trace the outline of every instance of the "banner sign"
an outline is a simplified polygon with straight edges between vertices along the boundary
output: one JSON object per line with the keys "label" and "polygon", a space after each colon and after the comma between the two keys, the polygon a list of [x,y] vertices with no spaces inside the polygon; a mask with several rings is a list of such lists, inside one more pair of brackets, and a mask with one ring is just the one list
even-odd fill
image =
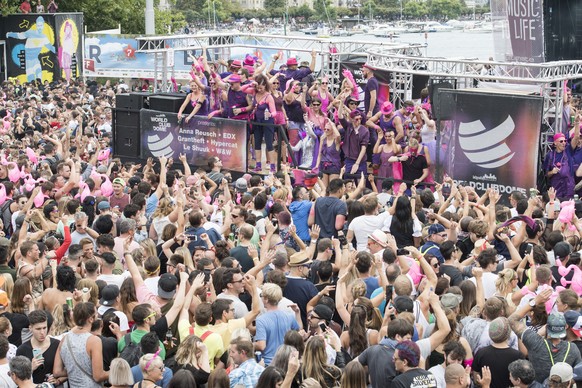
{"label": "banner sign", "polygon": [[222,161],[223,167],[233,171],[246,172],[247,162],[247,136],[246,121],[225,119],[209,119],[204,116],[195,116],[187,123],[179,124],[176,113],[163,112],[143,109],[140,111],[141,135],[141,159],[165,156],[177,160],[180,154],[185,154],[189,164],[197,166],[207,166],[209,157],[218,156]]}
{"label": "banner sign", "polygon": [[518,62],[541,63],[545,61],[544,46],[543,0],[491,0],[491,4],[492,18],[494,30],[494,46],[497,60],[509,62]]}
{"label": "banner sign", "polygon": [[478,194],[482,194],[489,188],[496,189],[506,200],[513,190],[518,190],[527,194],[528,189],[536,187],[540,133],[543,103],[542,97],[461,91],[444,89],[439,91],[441,98],[446,94],[456,102],[453,115],[454,119],[446,125],[441,125],[441,149],[448,158],[444,167],[445,172],[459,184],[472,186]]}
{"label": "banner sign", "polygon": [[51,82],[56,79],[63,78],[68,80],[81,76],[81,67],[83,19],[82,13],[64,13],[62,14],[16,14],[3,17],[7,56],[7,78],[17,79],[22,83],[39,79],[43,81]]}
{"label": "banner sign", "polygon": [[[134,35],[105,35],[93,34],[85,36],[84,57],[84,67],[86,76],[93,77],[113,77],[154,78],[154,55],[137,52],[138,42]],[[173,68],[176,79],[191,79],[190,73],[193,62],[191,56],[197,58],[202,54],[201,50],[179,50],[173,49],[174,43],[171,38],[165,40],[168,58],[168,66]],[[269,63],[271,57],[279,51],[263,47],[259,50],[248,47],[233,48],[231,50],[230,59],[244,59],[246,55],[263,57]],[[212,43],[228,45],[234,44],[263,45],[260,41],[224,36],[217,39]],[[219,49],[209,48],[206,53],[208,60],[216,60],[221,54]],[[190,43],[193,47],[200,45],[201,39],[192,35],[192,42],[180,41],[180,48]]]}

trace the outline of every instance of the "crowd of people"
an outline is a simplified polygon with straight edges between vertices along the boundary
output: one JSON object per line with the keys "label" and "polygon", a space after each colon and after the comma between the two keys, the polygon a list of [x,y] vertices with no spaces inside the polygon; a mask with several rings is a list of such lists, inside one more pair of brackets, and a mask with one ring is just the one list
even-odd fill
{"label": "crowd of people", "polygon": [[[294,58],[286,59],[286,68],[273,69],[280,57],[276,55],[270,65],[249,56],[243,61],[227,61],[227,73],[202,58],[194,67],[189,94],[178,116],[187,122],[196,114],[247,119],[268,125],[253,129],[257,173],[262,172],[260,146],[265,141],[271,174],[246,174],[235,180],[216,155],[194,171],[185,157],[149,159],[142,165],[113,158],[111,148],[111,115],[119,85],[57,81],[50,83],[3,83],[0,95],[1,138],[0,182],[0,387],[257,387],[261,388],[464,387],[571,387],[582,374],[582,338],[580,256],[582,228],[578,204],[559,194],[559,187],[530,198],[515,190],[505,205],[494,189],[480,195],[450,178],[430,186],[434,133],[430,103],[407,101],[398,109],[388,102],[379,105],[374,70],[366,65],[363,70],[367,83],[363,102],[356,97],[354,80],[347,72],[338,97],[332,96],[325,76],[307,83],[317,57],[313,52],[312,62],[300,67]],[[300,164],[317,172],[311,184],[297,184],[288,163],[275,172],[274,124],[285,124],[291,138],[296,135]]]}

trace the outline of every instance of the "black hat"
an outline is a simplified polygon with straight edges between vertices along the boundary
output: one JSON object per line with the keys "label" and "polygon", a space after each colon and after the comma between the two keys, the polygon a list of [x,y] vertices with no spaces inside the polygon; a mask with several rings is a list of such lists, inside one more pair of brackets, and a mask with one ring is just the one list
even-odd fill
{"label": "black hat", "polygon": [[165,299],[171,299],[174,297],[178,283],[178,279],[175,275],[168,273],[164,273],[166,274],[161,275],[158,284],[158,297]]}
{"label": "black hat", "polygon": [[412,299],[410,297],[406,296],[398,296],[393,300],[393,305],[397,313],[407,312],[411,312],[412,314],[414,307],[414,303]]}
{"label": "black hat", "polygon": [[564,259],[571,254],[572,250],[572,248],[570,244],[566,242],[562,241],[563,242],[558,242],[554,247],[553,249],[554,255],[556,259]]}
{"label": "black hat", "polygon": [[317,304],[313,310],[313,311],[316,315],[327,322],[330,322],[333,316],[333,312],[328,306],[321,304]]}
{"label": "black hat", "polygon": [[101,293],[100,305],[105,306],[111,306],[115,304],[116,300],[120,293],[119,287],[117,285],[113,284],[109,284],[104,287]]}

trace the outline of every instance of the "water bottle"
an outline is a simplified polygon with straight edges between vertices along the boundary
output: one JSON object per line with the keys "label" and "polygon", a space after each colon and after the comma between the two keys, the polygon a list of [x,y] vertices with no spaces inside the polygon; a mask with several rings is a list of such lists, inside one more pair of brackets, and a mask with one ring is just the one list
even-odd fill
{"label": "water bottle", "polygon": [[268,106],[265,110],[264,115],[265,120],[267,120],[271,118],[270,112],[268,108]]}

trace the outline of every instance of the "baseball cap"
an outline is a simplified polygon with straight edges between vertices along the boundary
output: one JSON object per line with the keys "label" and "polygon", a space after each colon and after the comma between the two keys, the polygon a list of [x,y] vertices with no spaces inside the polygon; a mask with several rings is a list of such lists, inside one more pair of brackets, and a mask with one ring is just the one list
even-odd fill
{"label": "baseball cap", "polygon": [[554,255],[556,259],[563,259],[570,255],[572,252],[572,248],[570,244],[566,242],[562,241],[556,244],[553,249]]}
{"label": "baseball cap", "polygon": [[566,335],[566,321],[564,317],[561,313],[551,313],[547,320],[547,336],[550,338],[564,338]]}
{"label": "baseball cap", "polygon": [[164,273],[166,274],[161,275],[158,284],[158,297],[165,299],[171,299],[174,297],[178,283],[178,279],[175,275],[168,273]]}
{"label": "baseball cap", "polygon": [[236,190],[242,191],[246,191],[247,189],[247,183],[246,179],[241,177],[237,179],[234,185]]}
{"label": "baseball cap", "polygon": [[561,381],[559,382],[563,383],[571,381],[574,377],[573,370],[572,366],[564,362],[556,362],[552,367],[550,371],[549,377],[558,376]]}
{"label": "baseball cap", "polygon": [[408,312],[412,313],[414,309],[414,303],[410,297],[406,296],[398,296],[394,299],[393,303],[394,309],[395,307],[396,312],[400,313],[404,312]]}
{"label": "baseball cap", "polygon": [[107,166],[105,165],[101,165],[99,166],[98,166],[96,170],[97,172],[98,173],[103,174],[107,173]]}
{"label": "baseball cap", "polygon": [[313,311],[317,316],[324,320],[328,322],[332,319],[333,315],[333,311],[327,306],[322,304],[317,304],[313,310]]}
{"label": "baseball cap", "polygon": [[125,186],[126,183],[125,182],[122,178],[115,178],[112,183],[114,184],[118,184],[124,186]]}
{"label": "baseball cap", "polygon": [[98,210],[101,210],[99,211],[110,209],[110,203],[107,201],[100,201],[98,205]]}
{"label": "baseball cap", "polygon": [[111,306],[116,303],[115,302],[120,293],[119,287],[117,285],[113,284],[107,284],[103,289],[101,293],[101,295],[100,304],[104,306]]}
{"label": "baseball cap", "polygon": [[458,307],[462,301],[462,296],[460,295],[455,294],[451,293],[446,293],[441,296],[440,301],[441,305],[445,308],[454,309]]}
{"label": "baseball cap", "polygon": [[582,337],[582,317],[578,311],[571,310],[564,312],[564,317],[566,321],[566,323],[572,331],[577,337]]}
{"label": "baseball cap", "polygon": [[428,234],[429,236],[431,235],[441,233],[446,231],[444,230],[446,230],[444,226],[438,223],[437,223],[429,226],[428,230]]}

